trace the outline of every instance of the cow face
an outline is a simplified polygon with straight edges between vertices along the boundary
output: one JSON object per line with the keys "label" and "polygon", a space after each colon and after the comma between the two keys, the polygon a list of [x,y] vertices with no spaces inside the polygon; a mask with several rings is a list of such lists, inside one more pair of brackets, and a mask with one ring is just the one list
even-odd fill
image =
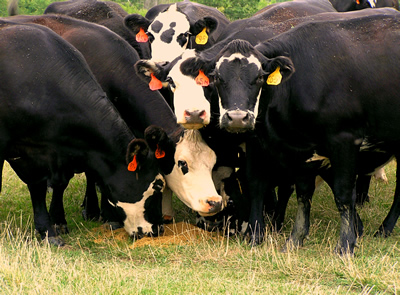
{"label": "cow face", "polygon": [[[128,168],[120,169],[114,171],[107,184],[107,190],[110,194],[108,198],[109,203],[116,208],[116,210],[123,222],[125,229],[129,235],[135,238],[140,238],[145,235],[150,236],[150,235],[157,236],[163,229],[162,209],[161,205],[162,199],[162,192],[165,186],[165,181],[159,170],[159,163],[145,141],[140,139],[135,139],[129,144],[126,159],[128,164]],[[118,200],[112,199],[115,195],[119,196]],[[136,199],[132,199],[132,195],[136,195]]]}
{"label": "cow face", "polygon": [[195,55],[193,50],[187,50],[182,56],[167,64],[156,63],[143,60],[136,63],[135,67],[138,74],[144,81],[151,83],[152,75],[161,81],[160,86],[169,87],[173,93],[173,99],[174,111],[177,118],[177,123],[182,125],[185,129],[198,129],[210,123],[211,112],[210,103],[204,93],[203,87],[208,86],[208,79],[205,75],[200,66],[196,66],[190,67],[190,70],[184,70],[188,67],[181,67],[182,63],[189,59],[193,58]]}
{"label": "cow face", "polygon": [[153,125],[146,130],[146,139],[150,146],[157,146],[162,149],[169,150],[168,146],[174,145],[176,147],[173,159],[163,159],[162,167],[168,187],[175,193],[182,202],[203,216],[208,216],[213,215],[222,210],[224,206],[222,198],[216,191],[212,178],[212,170],[216,161],[216,154],[205,144],[198,130],[185,130],[177,144],[172,143],[163,132],[159,132]]}
{"label": "cow face", "polygon": [[[291,72],[290,63],[286,61],[284,57],[280,57],[270,60],[265,57],[247,42],[242,40],[236,40],[229,43],[220,53],[216,58],[216,62],[214,75],[214,83],[218,92],[220,119],[220,127],[225,129],[230,132],[234,133],[243,132],[254,129],[259,110],[260,98],[262,89],[268,85],[277,85],[286,80]],[[278,75],[282,75],[278,83],[273,81]],[[274,72],[279,66],[279,74]]]}
{"label": "cow face", "polygon": [[136,34],[142,29],[147,32],[148,40],[151,44],[152,58],[153,62],[170,62],[183,53],[188,48],[204,49],[210,47],[209,34],[215,31],[218,26],[218,22],[215,18],[207,16],[194,20],[189,19],[187,15],[177,7],[177,4],[173,4],[165,10],[161,12],[151,21],[137,14],[130,15],[125,18],[125,25],[129,28]]}

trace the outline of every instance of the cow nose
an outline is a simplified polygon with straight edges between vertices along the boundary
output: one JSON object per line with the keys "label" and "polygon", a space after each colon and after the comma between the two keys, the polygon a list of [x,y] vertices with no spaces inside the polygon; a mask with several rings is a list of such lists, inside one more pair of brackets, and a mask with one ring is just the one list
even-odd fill
{"label": "cow nose", "polygon": [[225,127],[228,131],[233,132],[243,132],[249,129],[253,129],[254,128],[250,113],[249,115],[249,112],[238,110],[232,110],[234,111],[230,111],[226,112],[222,121],[221,127]]}
{"label": "cow nose", "polygon": [[197,129],[201,128],[209,122],[205,122],[205,121],[207,114],[205,110],[195,110],[191,111],[189,110],[185,110],[184,113],[185,122],[181,124],[186,128],[193,129]]}
{"label": "cow nose", "polygon": [[207,200],[206,202],[210,207],[208,214],[209,213],[217,213],[221,211],[222,207],[222,202],[218,202],[211,200]]}

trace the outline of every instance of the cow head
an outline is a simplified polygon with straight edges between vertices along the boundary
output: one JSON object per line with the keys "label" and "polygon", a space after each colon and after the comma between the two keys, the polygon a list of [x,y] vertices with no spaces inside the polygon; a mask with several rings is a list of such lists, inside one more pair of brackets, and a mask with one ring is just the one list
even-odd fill
{"label": "cow head", "polygon": [[195,48],[207,44],[208,40],[208,35],[216,29],[218,24],[217,20],[211,17],[205,17],[193,23],[189,20],[188,16],[179,9],[175,3],[163,11],[158,14],[152,21],[136,14],[130,15],[125,18],[125,25],[137,34],[141,33],[141,29],[147,34],[148,40],[151,44],[152,60],[158,62],[167,61],[171,61],[182,53],[188,48]]}
{"label": "cow head", "polygon": [[185,130],[178,143],[174,144],[167,136],[163,130],[155,126],[151,126],[146,129],[145,134],[146,140],[153,149],[169,150],[175,147],[175,153],[173,159],[165,157],[160,159],[162,168],[168,186],[178,197],[182,201],[188,206],[203,216],[208,216],[216,214],[223,209],[224,205],[222,198],[216,191],[212,178],[212,170],[216,160],[216,155],[203,140],[200,134],[197,130]]}
{"label": "cow head", "polygon": [[[185,67],[181,67],[182,63],[195,56],[193,50],[188,50],[180,56],[176,58],[170,63],[156,63],[151,61],[143,60],[138,61],[135,65],[136,72],[145,82],[149,83],[150,87],[158,80],[158,88],[163,87],[169,87],[173,93],[173,99],[174,111],[177,118],[177,123],[182,125],[185,129],[198,129],[210,123],[211,112],[210,103],[206,97],[204,87],[208,87],[209,81],[205,74],[201,64],[196,64],[189,68]],[[156,87],[152,89],[158,89]]]}
{"label": "cow head", "polygon": [[283,57],[278,57],[271,59],[266,58],[247,41],[239,40],[234,40],[227,45],[215,58],[215,68],[213,73],[214,83],[218,93],[220,120],[220,127],[232,133],[244,132],[255,128],[255,124],[259,111],[260,98],[263,87],[273,86],[278,85],[288,79],[295,70],[289,58]]}
{"label": "cow head", "polygon": [[[133,139],[128,146],[126,156],[126,163],[123,168],[110,171],[111,176],[105,184],[106,189],[101,192],[108,198],[108,202],[115,208],[117,213],[121,219],[128,234],[133,237],[138,238],[151,235],[157,236],[163,230],[162,226],[163,222],[162,215],[162,192],[165,186],[165,180],[159,170],[158,163],[156,158],[146,142],[141,139]],[[116,200],[114,196],[119,196]],[[134,200],[131,196],[135,196]]]}

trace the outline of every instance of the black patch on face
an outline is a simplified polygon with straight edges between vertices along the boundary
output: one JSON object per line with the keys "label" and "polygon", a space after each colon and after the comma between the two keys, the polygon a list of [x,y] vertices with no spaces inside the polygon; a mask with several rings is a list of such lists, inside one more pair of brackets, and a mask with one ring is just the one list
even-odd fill
{"label": "black patch on face", "polygon": [[162,23],[158,21],[154,21],[151,26],[151,28],[155,33],[159,33],[161,30],[163,26],[163,24]]}
{"label": "black patch on face", "polygon": [[171,28],[167,30],[162,33],[161,37],[161,41],[162,41],[169,44],[170,43],[172,42],[173,37],[175,33],[175,30]]}
{"label": "black patch on face", "polygon": [[189,169],[186,161],[180,160],[178,162],[178,167],[182,169],[181,170],[184,175],[188,173],[189,171]]}
{"label": "black patch on face", "polygon": [[176,26],[176,22],[172,22],[171,24],[170,22],[170,27],[172,28]]}

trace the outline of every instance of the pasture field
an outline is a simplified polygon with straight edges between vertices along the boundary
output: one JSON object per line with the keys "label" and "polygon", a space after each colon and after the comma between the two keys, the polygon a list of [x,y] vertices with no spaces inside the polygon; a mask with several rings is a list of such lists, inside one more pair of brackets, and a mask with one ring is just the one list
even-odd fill
{"label": "pasture field", "polygon": [[[3,172],[3,186],[0,198],[0,294],[395,294],[400,293],[400,226],[396,226],[393,235],[386,239],[374,238],[373,234],[387,213],[391,204],[395,181],[395,163],[391,163],[386,169],[389,180],[388,184],[373,181],[370,189],[371,201],[358,211],[365,225],[365,235],[360,241],[353,257],[340,257],[333,252],[338,237],[339,217],[330,189],[324,184],[315,195],[312,208],[310,235],[303,248],[287,253],[281,253],[280,249],[291,229],[296,210],[296,202],[294,196],[290,201],[283,233],[279,234],[269,232],[263,245],[252,248],[237,237],[226,239],[217,233],[212,234],[190,227],[174,239],[150,238],[133,243],[122,230],[112,232],[103,228],[100,222],[82,220],[80,207],[85,189],[84,177],[80,174],[73,178],[65,195],[65,205],[70,234],[63,236],[68,246],[58,248],[39,241],[35,238],[32,219],[32,208],[27,188],[6,163]],[[178,200],[174,200],[174,206],[177,212],[174,228],[179,232],[177,228],[184,221],[193,222],[194,214]]]}

